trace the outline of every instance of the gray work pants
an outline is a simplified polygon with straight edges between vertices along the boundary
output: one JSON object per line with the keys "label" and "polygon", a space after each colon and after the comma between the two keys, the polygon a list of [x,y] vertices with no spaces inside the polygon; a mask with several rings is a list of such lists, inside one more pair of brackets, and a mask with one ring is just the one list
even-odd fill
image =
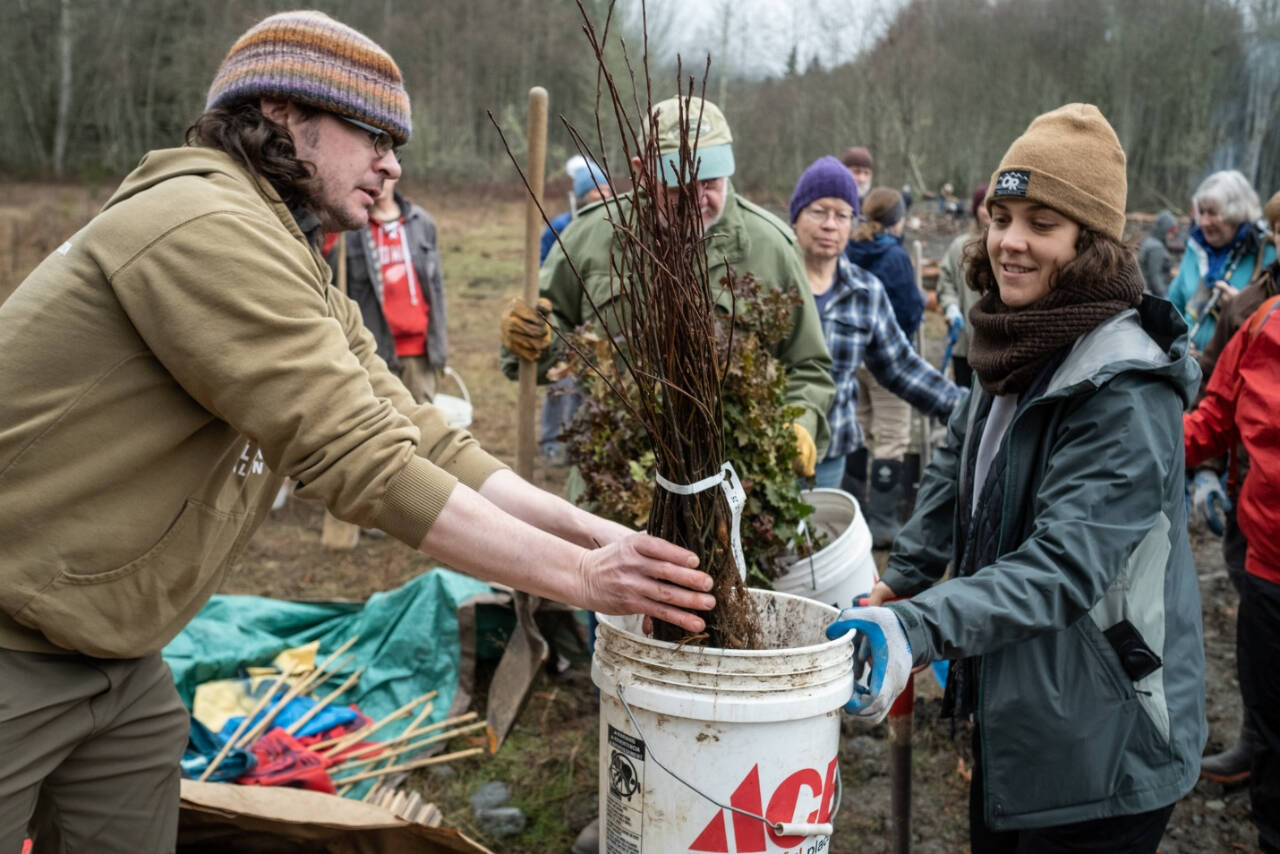
{"label": "gray work pants", "polygon": [[0,649],[0,853],[19,852],[26,832],[35,840],[34,854],[157,854],[175,850],[179,799],[179,763],[189,735],[189,718],[177,695],[171,671],[158,654],[131,660],[101,660],[78,655],[39,654]]}

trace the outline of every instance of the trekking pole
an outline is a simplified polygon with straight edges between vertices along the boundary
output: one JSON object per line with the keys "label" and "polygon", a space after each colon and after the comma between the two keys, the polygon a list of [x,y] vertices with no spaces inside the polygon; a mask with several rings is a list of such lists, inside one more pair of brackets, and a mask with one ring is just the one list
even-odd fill
{"label": "trekking pole", "polygon": [[1223,294],[1222,290],[1215,288],[1210,298],[1205,305],[1202,311],[1200,311],[1194,324],[1191,328],[1188,335],[1189,341],[1194,342],[1195,337],[1205,318],[1209,316]]}

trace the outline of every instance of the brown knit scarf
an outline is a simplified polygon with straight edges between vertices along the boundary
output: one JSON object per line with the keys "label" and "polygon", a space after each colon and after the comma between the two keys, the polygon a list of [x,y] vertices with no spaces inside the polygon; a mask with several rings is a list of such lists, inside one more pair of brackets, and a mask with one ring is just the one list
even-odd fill
{"label": "brown knit scarf", "polygon": [[1024,392],[1052,355],[1112,316],[1142,302],[1143,282],[1137,263],[1130,262],[1111,280],[1080,283],[1062,282],[1038,302],[1018,310],[1004,305],[996,290],[984,294],[968,313],[973,332],[968,359],[984,390],[993,395]]}

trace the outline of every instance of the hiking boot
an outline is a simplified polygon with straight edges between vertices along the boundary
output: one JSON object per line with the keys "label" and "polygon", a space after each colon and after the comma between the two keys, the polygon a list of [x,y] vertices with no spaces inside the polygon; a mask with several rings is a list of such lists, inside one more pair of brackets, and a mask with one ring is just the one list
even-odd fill
{"label": "hiking boot", "polygon": [[889,548],[900,529],[898,511],[903,495],[904,482],[902,460],[876,459],[871,462],[868,500],[864,506],[864,514],[872,535],[873,547],[877,549]]}
{"label": "hiking boot", "polygon": [[1199,777],[1226,785],[1238,785],[1249,780],[1252,761],[1258,747],[1258,740],[1256,728],[1247,709],[1244,713],[1239,739],[1234,744],[1220,753],[1203,757]]}
{"label": "hiking boot", "polygon": [[597,854],[600,846],[600,820],[597,816],[586,826],[580,832],[571,849],[571,854]]}

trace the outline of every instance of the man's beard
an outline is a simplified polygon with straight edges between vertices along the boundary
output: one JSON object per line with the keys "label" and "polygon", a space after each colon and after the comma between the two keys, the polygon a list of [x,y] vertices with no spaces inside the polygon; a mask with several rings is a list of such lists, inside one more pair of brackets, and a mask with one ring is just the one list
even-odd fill
{"label": "man's beard", "polygon": [[307,196],[305,206],[316,215],[325,231],[333,233],[364,228],[368,223],[368,211],[361,216],[344,207],[330,205],[326,200],[326,185],[319,176],[310,179],[306,186]]}

